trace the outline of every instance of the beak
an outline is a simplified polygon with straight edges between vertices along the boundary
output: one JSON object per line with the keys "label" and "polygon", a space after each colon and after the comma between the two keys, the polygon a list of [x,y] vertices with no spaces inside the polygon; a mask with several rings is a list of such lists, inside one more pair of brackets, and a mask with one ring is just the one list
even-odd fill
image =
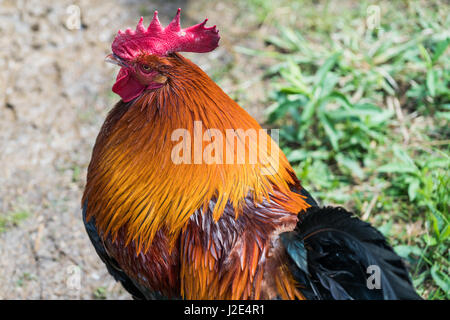
{"label": "beak", "polygon": [[117,65],[121,67],[130,67],[125,61],[118,56],[113,53],[111,53],[105,57],[105,62],[111,63]]}

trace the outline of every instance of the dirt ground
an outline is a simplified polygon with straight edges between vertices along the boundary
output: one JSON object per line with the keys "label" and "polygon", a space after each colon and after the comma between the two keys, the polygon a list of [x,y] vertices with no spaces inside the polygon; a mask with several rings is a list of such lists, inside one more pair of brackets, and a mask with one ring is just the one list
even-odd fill
{"label": "dirt ground", "polygon": [[192,25],[208,17],[211,25],[217,24],[222,37],[220,49],[208,54],[187,55],[218,81],[219,85],[260,121],[262,116],[260,111],[265,88],[258,81],[263,71],[252,59],[236,52],[235,46],[262,47],[261,29],[233,2],[195,1],[83,1],[0,0],[0,252],[0,299],[90,299],[94,298],[129,299],[129,295],[111,278],[91,246],[81,221],[80,201],[85,182],[86,171],[95,139],[106,114],[118,98],[110,90],[118,70],[115,66],[104,63],[104,58],[110,51],[110,45],[117,30],[135,26],[140,16],[148,23],[153,10],[158,9],[161,22],[167,25],[178,7],[182,7],[182,26]]}

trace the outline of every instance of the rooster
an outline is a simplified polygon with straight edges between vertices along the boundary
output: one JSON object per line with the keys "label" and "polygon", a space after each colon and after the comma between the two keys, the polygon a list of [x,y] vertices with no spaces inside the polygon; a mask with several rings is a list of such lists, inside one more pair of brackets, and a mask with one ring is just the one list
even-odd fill
{"label": "rooster", "polygon": [[[83,220],[90,240],[110,273],[136,299],[418,299],[405,266],[378,231],[342,208],[321,207],[301,185],[282,151],[252,117],[226,94],[197,66],[178,52],[207,53],[217,48],[220,37],[216,26],[206,27],[206,21],[182,30],[180,26],[180,8],[168,27],[162,27],[156,11],[150,24],[146,29],[141,18],[135,30],[119,31],[112,44],[112,52],[106,59],[121,67],[112,90],[122,98],[109,113],[96,140],[88,170],[87,181],[82,201]],[[271,152],[264,152],[263,141],[269,141]],[[251,159],[250,154],[257,154],[256,159]]]}

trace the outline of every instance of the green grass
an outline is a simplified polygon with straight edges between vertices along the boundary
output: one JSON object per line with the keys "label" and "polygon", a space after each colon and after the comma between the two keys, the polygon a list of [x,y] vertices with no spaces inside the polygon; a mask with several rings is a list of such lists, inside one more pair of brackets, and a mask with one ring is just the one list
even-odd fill
{"label": "green grass", "polygon": [[107,297],[107,291],[105,287],[100,287],[96,288],[92,295],[93,295],[93,298],[97,300],[105,300]]}
{"label": "green grass", "polygon": [[387,236],[397,252],[408,262],[414,284],[421,295],[429,299],[450,299],[449,256],[450,234],[449,220],[450,158],[450,58],[450,19],[446,13],[450,11],[449,2],[403,1],[377,1],[380,16],[378,28],[368,28],[371,2],[331,1],[282,1],[292,9],[292,19],[266,19],[267,15],[277,7],[274,2],[262,0],[252,0],[245,5],[254,7],[259,22],[274,24],[278,33],[265,35],[266,49],[258,51],[237,47],[239,52],[256,56],[271,58],[275,61],[266,72],[274,89],[267,98],[271,105],[266,110],[268,125],[281,128],[280,139],[283,149],[304,184],[322,203],[342,205],[374,224]]}
{"label": "green grass", "polygon": [[37,278],[36,276],[28,272],[24,272],[23,274],[19,276],[19,278],[16,282],[16,286],[21,287],[23,287],[27,282],[36,280]]}
{"label": "green grass", "polygon": [[26,209],[17,209],[17,210],[10,212],[2,214],[0,214],[0,233],[4,232],[8,229],[12,227],[19,226],[20,222],[26,219],[31,215],[29,211]]}

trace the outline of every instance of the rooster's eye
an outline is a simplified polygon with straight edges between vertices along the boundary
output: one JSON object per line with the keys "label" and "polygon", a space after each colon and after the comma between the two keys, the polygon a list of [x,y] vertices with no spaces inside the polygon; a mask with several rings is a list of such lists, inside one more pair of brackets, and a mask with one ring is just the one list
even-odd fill
{"label": "rooster's eye", "polygon": [[151,71],[151,67],[145,64],[142,64],[141,66],[141,70],[145,73],[149,73]]}

